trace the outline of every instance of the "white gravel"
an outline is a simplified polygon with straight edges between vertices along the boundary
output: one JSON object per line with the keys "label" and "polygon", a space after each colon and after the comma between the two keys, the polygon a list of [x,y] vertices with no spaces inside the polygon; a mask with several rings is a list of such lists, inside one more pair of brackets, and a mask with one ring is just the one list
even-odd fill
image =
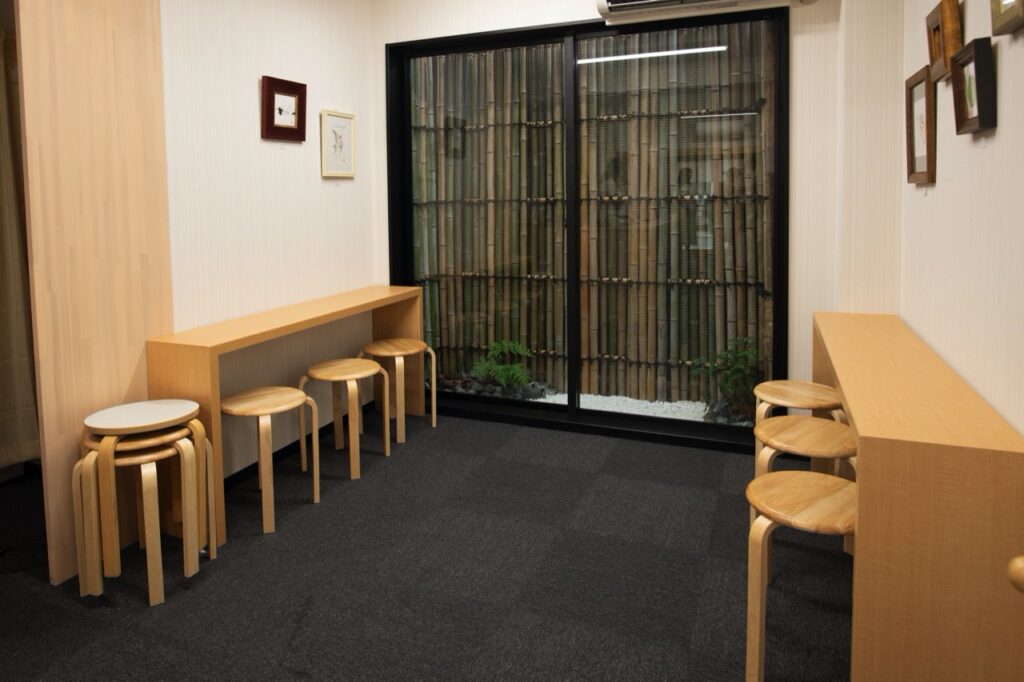
{"label": "white gravel", "polygon": [[[618,396],[606,396],[582,394],[580,398],[580,406],[586,409],[688,420],[702,421],[707,408],[704,402],[687,401],[668,402],[662,401],[648,401]],[[567,404],[567,393],[555,393],[534,401],[561,404]]]}

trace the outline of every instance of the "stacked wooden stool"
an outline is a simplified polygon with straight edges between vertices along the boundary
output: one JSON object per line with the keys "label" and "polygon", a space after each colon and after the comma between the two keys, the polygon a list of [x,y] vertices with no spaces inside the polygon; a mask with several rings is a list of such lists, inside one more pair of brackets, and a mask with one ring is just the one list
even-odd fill
{"label": "stacked wooden stool", "polygon": [[419,356],[425,353],[430,357],[431,377],[430,383],[431,393],[431,425],[436,429],[436,353],[423,340],[407,338],[393,338],[372,341],[364,346],[362,354],[388,360],[394,363],[393,374],[395,386],[396,439],[398,443],[405,443],[405,356]]}
{"label": "stacked wooden stool", "polygon": [[199,547],[205,539],[210,559],[216,558],[216,543],[212,449],[198,416],[198,403],[186,400],[153,400],[116,406],[94,413],[85,419],[80,460],[74,465],[72,481],[80,591],[81,595],[100,595],[103,590],[103,577],[117,577],[121,572],[116,481],[116,468],[139,467],[136,501],[140,547],[146,550],[150,606],[163,603],[164,597],[157,473],[157,462],[177,456],[180,468],[180,484],[172,486],[180,492],[180,507],[185,576],[190,577],[199,570]]}
{"label": "stacked wooden stool", "polygon": [[[362,431],[361,404],[358,384],[359,380],[382,374],[384,404],[383,409],[383,435],[385,456],[390,456],[389,381],[388,374],[379,363],[372,360],[350,358],[333,360],[313,365],[299,381],[299,390],[304,391],[305,384],[312,380],[330,382],[332,387],[335,445],[336,450],[344,450],[344,434],[342,404],[342,384],[346,384],[349,428],[349,456],[350,478],[355,480],[360,478],[360,442],[359,435]],[[301,457],[305,462],[305,424],[300,416],[300,447]],[[318,420],[314,417],[311,427],[314,447],[318,444]]]}
{"label": "stacked wooden stool", "polygon": [[[316,402],[302,391],[292,387],[280,386],[268,386],[247,390],[223,399],[221,403],[221,411],[229,415],[258,418],[258,469],[262,508],[262,525],[264,534],[275,532],[276,526],[274,506],[273,467],[273,451],[271,421],[272,415],[300,408],[301,469],[307,471],[303,422],[303,408],[309,406],[313,425],[318,423],[318,412]],[[318,503],[320,499],[319,464],[319,440],[314,436],[312,448],[313,472],[313,504]]]}

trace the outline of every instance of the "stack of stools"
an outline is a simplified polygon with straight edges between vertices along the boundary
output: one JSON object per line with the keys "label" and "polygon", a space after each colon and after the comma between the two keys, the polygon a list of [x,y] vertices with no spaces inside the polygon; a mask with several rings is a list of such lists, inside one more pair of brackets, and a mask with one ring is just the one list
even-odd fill
{"label": "stack of stools", "polygon": [[746,680],[763,680],[766,588],[770,571],[769,564],[770,534],[780,525],[814,533],[849,536],[854,533],[857,508],[856,483],[832,475],[802,471],[779,471],[754,478],[746,488],[746,497],[756,514],[749,535]]}
{"label": "stack of stools", "polygon": [[149,605],[163,603],[164,597],[157,473],[157,462],[175,457],[180,461],[180,485],[171,486],[179,492],[185,577],[198,573],[201,536],[205,528],[209,558],[216,559],[216,538],[212,449],[198,416],[198,403],[186,400],[154,400],[116,406],[94,413],[85,419],[80,460],[74,465],[72,481],[80,591],[82,596],[103,594],[103,577],[117,577],[121,572],[116,481],[116,468],[138,467],[136,504],[140,547],[146,550]]}
{"label": "stack of stools", "polygon": [[[299,390],[304,391],[305,384],[312,380],[331,382],[332,388],[335,446],[337,450],[344,450],[344,437],[342,405],[342,383],[346,383],[349,427],[349,463],[351,480],[360,479],[360,444],[359,435],[362,431],[361,403],[358,384],[359,380],[382,374],[384,404],[383,409],[383,425],[384,455],[390,457],[389,380],[388,374],[379,363],[372,360],[350,358],[327,361],[313,365],[299,381]],[[300,456],[305,460],[305,424],[300,416]],[[314,448],[318,442],[318,422],[314,416],[311,427]]]}
{"label": "stack of stools", "polygon": [[425,353],[430,357],[431,377],[430,381],[431,397],[431,425],[436,429],[436,354],[423,340],[406,338],[392,338],[372,341],[364,346],[362,353],[378,358],[393,360],[394,364],[393,374],[395,382],[396,439],[398,443],[405,443],[405,368],[404,359],[408,356],[419,356]]}
{"label": "stack of stools", "polygon": [[[318,424],[318,412],[316,402],[302,391],[292,387],[278,386],[268,386],[247,390],[223,399],[221,403],[221,411],[230,415],[247,417],[258,416],[258,466],[259,484],[261,492],[263,534],[274,533],[276,528],[274,505],[273,466],[273,452],[271,422],[271,415],[299,408],[300,423],[301,471],[307,471],[303,415],[304,405],[309,407],[313,424]],[[313,464],[313,504],[318,503],[320,499],[319,472],[319,440],[314,437],[312,454]]]}

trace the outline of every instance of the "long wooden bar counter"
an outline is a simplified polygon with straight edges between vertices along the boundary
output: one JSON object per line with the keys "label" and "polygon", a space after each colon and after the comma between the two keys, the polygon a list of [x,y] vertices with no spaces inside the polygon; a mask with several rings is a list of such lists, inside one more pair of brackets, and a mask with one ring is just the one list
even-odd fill
{"label": "long wooden bar counter", "polygon": [[[147,353],[150,398],[188,398],[200,403],[200,420],[206,425],[214,451],[218,545],[226,541],[223,480],[223,446],[221,420],[220,356],[226,353],[366,312],[372,313],[372,333],[374,339],[399,337],[422,339],[421,290],[417,287],[371,286],[148,340]],[[422,363],[406,363],[405,404],[407,414],[420,415],[424,413],[423,369]]]}
{"label": "long wooden bar counter", "polygon": [[813,380],[840,388],[846,412],[858,432],[858,511],[853,593],[852,680],[1024,680],[1024,597],[1014,591],[1006,575],[1009,561],[1024,552],[1024,438],[900,319],[892,315],[818,313],[814,315]]}

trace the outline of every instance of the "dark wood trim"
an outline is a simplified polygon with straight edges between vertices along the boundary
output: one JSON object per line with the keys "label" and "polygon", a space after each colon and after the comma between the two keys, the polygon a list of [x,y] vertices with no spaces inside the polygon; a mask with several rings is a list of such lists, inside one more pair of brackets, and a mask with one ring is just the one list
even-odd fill
{"label": "dark wood trim", "polygon": [[[991,39],[987,37],[973,40],[954,54],[952,65],[952,75],[954,110],[957,134],[967,134],[996,127],[997,108],[996,103],[996,84]],[[977,100],[978,116],[967,117],[967,90],[965,76],[965,68],[973,61],[975,69],[975,96]]]}
{"label": "dark wood trim", "polygon": [[[289,81],[268,76],[263,76],[261,80],[261,139],[304,142],[306,135],[306,94],[307,88],[305,84]],[[274,126],[274,96],[278,93],[294,96],[296,100],[296,128]]]}
{"label": "dark wood trim", "polygon": [[[905,81],[905,111],[907,163],[907,175],[908,183],[917,184],[934,184],[936,174],[936,123],[935,84],[931,78],[931,66],[925,66]],[[926,170],[915,172],[914,118],[913,101],[913,90],[920,86],[925,88]]]}
{"label": "dark wood trim", "polygon": [[926,23],[928,38],[929,59],[932,81],[937,82],[948,77],[950,73],[952,55],[963,46],[963,34],[958,0],[940,0],[939,4],[926,16]]}

